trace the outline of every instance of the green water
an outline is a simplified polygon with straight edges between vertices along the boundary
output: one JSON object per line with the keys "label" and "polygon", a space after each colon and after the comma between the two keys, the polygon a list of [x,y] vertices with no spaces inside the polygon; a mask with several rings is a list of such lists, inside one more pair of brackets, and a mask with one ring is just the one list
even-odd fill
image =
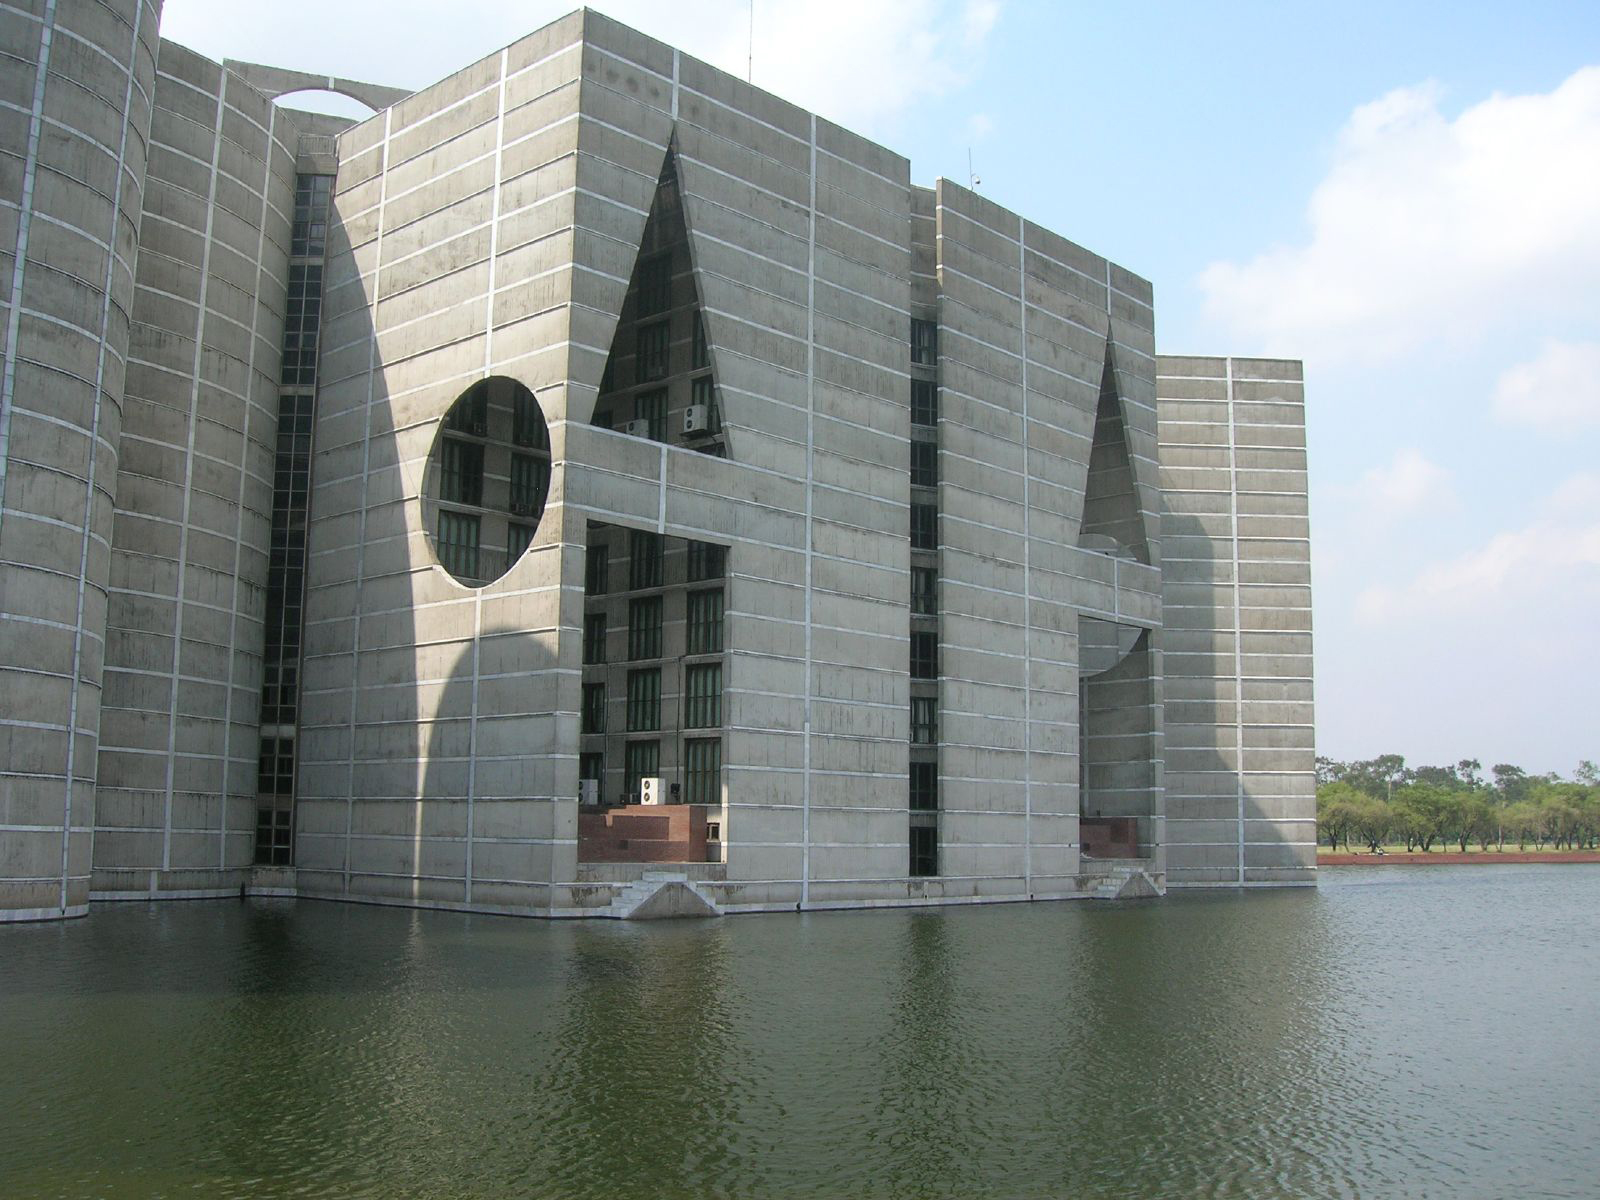
{"label": "green water", "polygon": [[733,918],[710,922],[566,924],[306,902],[202,902],[100,907],[83,922],[0,928],[0,1196],[605,1197],[1592,1196],[1600,1192],[1600,866],[1329,870],[1318,890],[1200,895],[1098,908],[1087,903]]}

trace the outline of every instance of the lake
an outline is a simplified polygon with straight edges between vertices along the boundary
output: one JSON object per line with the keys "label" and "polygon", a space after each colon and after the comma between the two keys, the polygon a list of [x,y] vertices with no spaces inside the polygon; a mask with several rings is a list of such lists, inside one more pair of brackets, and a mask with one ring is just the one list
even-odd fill
{"label": "lake", "polygon": [[1164,901],[1048,904],[742,917],[668,923],[558,923],[302,901],[214,901],[100,906],[84,921],[0,928],[0,1196],[407,1197],[788,1197],[1593,1196],[1600,1183],[1600,866],[1330,869],[1317,889],[1177,895]]}

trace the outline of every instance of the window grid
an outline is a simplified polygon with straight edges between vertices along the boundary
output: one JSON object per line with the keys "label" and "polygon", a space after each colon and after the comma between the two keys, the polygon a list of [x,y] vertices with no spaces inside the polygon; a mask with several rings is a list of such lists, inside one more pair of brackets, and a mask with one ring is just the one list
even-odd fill
{"label": "window grid", "polygon": [[660,536],[652,532],[630,530],[630,589],[635,590],[662,586],[662,542]]}
{"label": "window grid", "polygon": [[658,775],[660,742],[652,739],[626,742],[625,757],[625,792],[631,801],[637,801],[641,777]]}
{"label": "window grid", "polygon": [[475,515],[441,511],[438,515],[438,548],[441,564],[456,578],[478,578],[480,519]]}
{"label": "window grid", "polygon": [[661,673],[659,668],[648,668],[629,671],[627,681],[627,730],[633,733],[660,730],[660,697]]}
{"label": "window grid", "polygon": [[671,308],[672,256],[670,251],[640,261],[635,315],[642,318],[660,314]]}
{"label": "window grid", "polygon": [[911,571],[911,610],[914,615],[925,616],[937,615],[937,569],[932,567],[912,566]]}
{"label": "window grid", "polygon": [[697,308],[694,312],[692,334],[692,348],[691,369],[700,370],[710,368],[709,355],[702,313]]}
{"label": "window grid", "polygon": [[445,502],[481,507],[483,490],[484,445],[446,437],[442,443],[440,459],[440,499]]}
{"label": "window grid", "polygon": [[918,631],[911,634],[910,674],[913,679],[933,679],[938,677],[938,642],[936,633]]}
{"label": "window grid", "polygon": [[663,379],[668,374],[670,342],[669,322],[664,320],[639,327],[637,332],[635,365],[637,382],[643,383]]}
{"label": "window grid", "polygon": [[605,685],[601,683],[585,683],[583,687],[580,732],[586,734],[604,734],[606,726],[605,713],[606,706]]}
{"label": "window grid", "polygon": [[453,431],[479,437],[487,436],[488,388],[486,380],[476,385],[453,405],[446,418],[446,428]]}
{"label": "window grid", "polygon": [[921,745],[935,744],[937,739],[937,699],[933,697],[912,697],[910,704],[911,743]]}
{"label": "window grid", "polygon": [[537,516],[541,511],[547,493],[550,467],[548,461],[538,456],[526,454],[513,454],[511,462],[510,483],[510,499],[511,511],[516,514]]}
{"label": "window grid", "polygon": [[288,796],[293,793],[295,766],[295,740],[291,737],[262,737],[260,741],[258,765],[258,794]]}
{"label": "window grid", "polygon": [[333,177],[327,175],[297,174],[291,237],[291,257],[321,257],[325,255],[327,226]]}
{"label": "window grid", "polygon": [[937,364],[938,351],[937,342],[937,326],[935,322],[928,320],[913,318],[911,322],[911,360],[913,364],[932,366]]}
{"label": "window grid", "polygon": [[507,528],[507,565],[514,564],[523,554],[531,543],[535,530],[534,526],[513,522],[509,522]]}
{"label": "window grid", "polygon": [[549,452],[548,429],[534,395],[530,392],[518,391],[514,397],[513,420],[513,441],[517,446]]}
{"label": "window grid", "polygon": [[315,385],[316,379],[323,266],[314,264],[290,265],[285,311],[280,380],[282,384],[292,386]]}
{"label": "window grid", "polygon": [[687,603],[686,653],[692,655],[719,653],[724,650],[723,633],[724,595],[721,589],[689,592]]}
{"label": "window grid", "polygon": [[718,544],[690,540],[688,544],[687,567],[688,582],[696,582],[724,578],[726,567],[726,547]]}
{"label": "window grid", "polygon": [[684,803],[716,805],[721,804],[720,770],[721,765],[720,740],[715,738],[694,738],[685,740],[685,766],[684,770],[685,788]]}
{"label": "window grid", "polygon": [[629,602],[628,631],[628,658],[633,661],[661,658],[663,603],[660,595],[634,599]]}
{"label": "window grid", "polygon": [[937,445],[932,441],[912,440],[911,445],[910,473],[912,486],[923,487],[936,487],[938,482],[937,465]]}
{"label": "window grid", "polygon": [[938,387],[933,381],[915,379],[911,380],[911,422],[923,426],[935,426],[939,418]]}
{"label": "window grid", "polygon": [[254,860],[256,865],[287,866],[292,864],[292,837],[293,821],[291,808],[258,808],[258,817]]}
{"label": "window grid", "polygon": [[634,420],[648,422],[648,436],[653,441],[666,441],[667,393],[665,388],[659,388],[638,394],[634,401]]}
{"label": "window grid", "polygon": [[937,765],[932,762],[912,762],[910,766],[909,793],[909,809],[920,812],[936,811],[938,807],[937,774]]}
{"label": "window grid", "polygon": [[608,590],[609,562],[609,548],[604,542],[588,545],[585,554],[585,592],[587,596],[596,596],[605,594]]}
{"label": "window grid", "polygon": [[721,708],[722,688],[720,663],[690,665],[685,672],[684,728],[699,729],[720,727],[722,721]]}
{"label": "window grid", "polygon": [[937,523],[938,513],[937,506],[933,504],[913,503],[911,507],[911,545],[914,550],[936,550],[938,545],[937,534]]}
{"label": "window grid", "polygon": [[583,664],[604,664],[606,659],[607,619],[606,613],[596,613],[585,616],[582,653]]}
{"label": "window grid", "polygon": [[936,826],[912,826],[909,831],[910,835],[908,872],[910,876],[925,877],[938,875],[938,842]]}

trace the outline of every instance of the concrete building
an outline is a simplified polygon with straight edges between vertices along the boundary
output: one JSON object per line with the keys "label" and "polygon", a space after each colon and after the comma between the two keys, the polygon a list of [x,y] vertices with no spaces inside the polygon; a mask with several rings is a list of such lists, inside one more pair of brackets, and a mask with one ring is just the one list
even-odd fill
{"label": "concrete building", "polygon": [[[160,38],[153,0],[0,1],[0,315],[5,357],[0,448],[0,920],[81,915],[92,901],[269,892],[563,917],[1056,898],[1312,881],[1315,857],[1308,542],[1302,384],[1297,362],[1156,357],[1152,288],[1132,273],[954,183],[915,186],[905,158],[588,10],[577,12],[416,94],[201,56]],[[344,91],[376,111],[359,124],[285,108],[276,98],[307,87]]]}

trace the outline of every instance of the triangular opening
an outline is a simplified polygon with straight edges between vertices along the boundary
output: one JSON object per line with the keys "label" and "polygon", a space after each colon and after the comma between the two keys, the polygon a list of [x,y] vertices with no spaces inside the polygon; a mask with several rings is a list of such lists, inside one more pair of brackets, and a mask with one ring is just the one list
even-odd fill
{"label": "triangular opening", "polygon": [[719,394],[715,382],[679,185],[675,150],[668,146],[596,401],[592,424],[726,458]]}
{"label": "triangular opening", "polygon": [[1079,545],[1148,563],[1149,551],[1132,470],[1121,405],[1116,384],[1116,374],[1112,344],[1108,336],[1085,491],[1084,508]]}

